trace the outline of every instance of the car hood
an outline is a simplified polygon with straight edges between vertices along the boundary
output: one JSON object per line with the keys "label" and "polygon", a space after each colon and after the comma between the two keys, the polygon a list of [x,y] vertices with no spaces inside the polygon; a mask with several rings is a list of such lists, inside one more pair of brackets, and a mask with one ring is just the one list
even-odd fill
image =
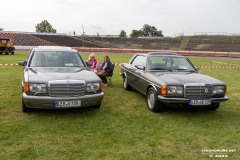
{"label": "car hood", "polygon": [[153,75],[163,82],[165,82],[167,84],[183,85],[189,83],[199,83],[216,84],[224,84],[224,83],[216,79],[206,75],[204,75],[197,73],[193,73],[185,72],[187,73],[180,72],[176,72],[178,73],[150,73]]}
{"label": "car hood", "polygon": [[28,81],[31,82],[45,82],[57,80],[67,80],[65,79],[74,80],[81,80],[91,82],[101,81],[99,77],[94,73],[90,71],[86,70],[82,68],[28,68],[27,67],[26,72],[28,76]]}

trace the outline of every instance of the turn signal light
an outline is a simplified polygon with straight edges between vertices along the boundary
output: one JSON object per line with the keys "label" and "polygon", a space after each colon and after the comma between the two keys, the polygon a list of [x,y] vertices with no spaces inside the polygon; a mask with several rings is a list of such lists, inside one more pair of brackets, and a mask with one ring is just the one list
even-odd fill
{"label": "turn signal light", "polygon": [[161,93],[162,95],[166,95],[167,93],[167,85],[163,85],[161,89]]}
{"label": "turn signal light", "polygon": [[24,85],[24,92],[29,92],[30,91],[29,87],[29,83],[27,82],[25,82]]}
{"label": "turn signal light", "polygon": [[101,81],[99,89],[101,92],[102,90],[104,86],[104,85]]}

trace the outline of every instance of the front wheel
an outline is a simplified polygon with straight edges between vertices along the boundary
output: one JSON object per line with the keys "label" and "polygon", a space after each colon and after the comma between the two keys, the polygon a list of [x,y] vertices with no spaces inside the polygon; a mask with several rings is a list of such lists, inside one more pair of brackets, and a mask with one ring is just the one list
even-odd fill
{"label": "front wheel", "polygon": [[123,88],[126,90],[131,90],[133,88],[129,85],[127,77],[125,76],[124,75],[123,82]]}
{"label": "front wheel", "polygon": [[155,112],[159,112],[164,110],[164,106],[158,99],[158,95],[154,88],[152,87],[151,86],[148,90],[147,95],[147,107],[150,111]]}

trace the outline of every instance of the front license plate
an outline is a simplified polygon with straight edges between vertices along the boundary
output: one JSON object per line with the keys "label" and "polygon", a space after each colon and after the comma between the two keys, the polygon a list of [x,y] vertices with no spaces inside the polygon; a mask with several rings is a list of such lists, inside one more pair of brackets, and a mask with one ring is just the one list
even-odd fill
{"label": "front license plate", "polygon": [[56,101],[55,103],[55,107],[74,107],[81,106],[81,101]]}
{"label": "front license plate", "polygon": [[202,105],[200,106],[207,105],[211,105],[211,100],[189,100],[189,105]]}

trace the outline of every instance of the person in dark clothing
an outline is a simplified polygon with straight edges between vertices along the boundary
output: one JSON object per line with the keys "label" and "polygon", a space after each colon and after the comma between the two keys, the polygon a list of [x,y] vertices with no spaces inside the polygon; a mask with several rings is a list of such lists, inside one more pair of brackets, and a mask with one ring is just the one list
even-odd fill
{"label": "person in dark clothing", "polygon": [[109,56],[105,55],[104,57],[104,61],[99,70],[98,71],[98,75],[102,80],[104,84],[104,86],[108,86],[108,84],[106,76],[112,76],[113,74],[113,65],[110,61]]}

